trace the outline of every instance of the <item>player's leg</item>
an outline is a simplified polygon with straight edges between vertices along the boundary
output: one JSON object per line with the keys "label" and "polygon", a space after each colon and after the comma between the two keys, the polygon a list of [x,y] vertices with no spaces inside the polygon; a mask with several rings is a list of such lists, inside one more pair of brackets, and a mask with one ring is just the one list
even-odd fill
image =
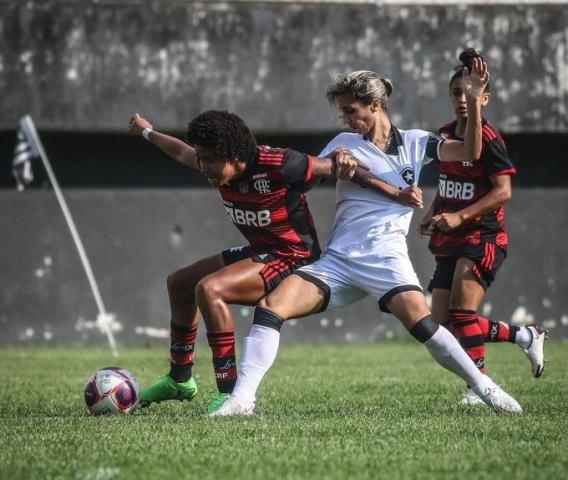
{"label": "player's leg", "polygon": [[542,325],[515,326],[504,322],[491,320],[478,314],[477,319],[483,335],[486,342],[508,342],[518,345],[525,353],[531,364],[531,369],[534,377],[538,378],[542,375],[545,366],[544,349],[545,342],[548,337],[548,332]]}
{"label": "player's leg", "polygon": [[240,414],[249,414],[253,413],[258,388],[262,380],[275,361],[279,345],[281,325],[290,318],[305,316],[322,308],[326,298],[326,292],[314,284],[297,275],[293,274],[282,281],[274,290],[261,300],[255,310],[253,324],[248,335],[244,340],[239,365],[239,370],[237,382],[232,394],[221,407],[209,413],[213,416],[220,416]]}
{"label": "player's leg", "polygon": [[494,280],[497,272],[506,257],[505,251],[491,243],[486,243],[477,247],[468,247],[465,252],[469,258],[461,258],[457,261],[453,279],[449,313],[450,325],[454,326],[455,333],[468,353],[480,368],[484,368],[484,341],[507,341],[519,345],[523,350],[529,359],[534,377],[539,377],[544,369],[544,343],[547,337],[547,332],[543,327],[536,325],[519,327],[510,325],[503,322],[494,322],[477,313],[478,307],[486,291]]}
{"label": "player's leg", "polygon": [[458,339],[466,352],[483,373],[485,369],[485,341],[477,319],[477,309],[485,293],[485,289],[474,272],[476,263],[471,259],[462,257],[457,260],[453,278],[448,311],[448,322],[454,334]]}
{"label": "player's leg", "polygon": [[455,260],[451,257],[442,257],[436,256],[436,266],[428,287],[428,291],[432,294],[431,303],[432,317],[438,324],[442,325],[452,332],[452,329],[448,322],[448,312],[449,308],[450,294],[455,267]]}
{"label": "player's leg", "polygon": [[213,413],[214,416],[221,415],[248,414],[252,412],[257,390],[262,379],[274,362],[279,345],[281,325],[288,319],[301,317],[326,310],[348,305],[366,296],[366,292],[350,285],[344,258],[327,253],[319,260],[296,271],[260,302],[255,311],[254,321],[248,336],[244,339],[237,384],[232,394],[221,408]]}
{"label": "player's leg", "polygon": [[154,402],[158,402],[171,399],[186,400],[191,400],[197,392],[197,387],[192,376],[192,368],[194,360],[194,348],[197,335],[197,328],[199,319],[195,297],[195,289],[200,280],[212,273],[221,269],[226,265],[222,253],[202,259],[191,265],[178,270],[170,274],[167,279],[167,287],[171,313],[170,336],[170,372],[153,384],[141,390],[141,406],[147,406]]}
{"label": "player's leg", "polygon": [[431,306],[432,316],[435,322],[452,331],[452,329],[448,322],[448,316],[450,293],[450,289],[434,288],[432,292]]}
{"label": "player's leg", "polygon": [[266,293],[266,283],[261,273],[266,265],[251,258],[246,258],[223,268],[201,279],[195,290],[196,300],[206,325],[208,342],[211,349],[214,370],[217,387],[220,394],[211,399],[212,405],[222,401],[226,395],[232,392],[237,378],[237,369],[235,351],[235,334],[234,319],[230,308],[230,304],[255,305]]}
{"label": "player's leg", "polygon": [[397,317],[415,338],[423,344],[437,363],[460,377],[467,382],[482,399],[486,403],[497,411],[502,411],[520,413],[522,410],[519,404],[514,399],[501,389],[488,377],[479,371],[475,365],[460,345],[456,338],[446,329],[433,321],[424,297],[420,291],[408,290],[393,295],[385,304],[389,311]]}

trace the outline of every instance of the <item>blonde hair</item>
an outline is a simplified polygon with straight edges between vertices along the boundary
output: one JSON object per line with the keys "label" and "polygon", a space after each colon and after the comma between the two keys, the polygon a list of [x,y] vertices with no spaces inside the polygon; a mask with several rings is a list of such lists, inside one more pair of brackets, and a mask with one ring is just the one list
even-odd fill
{"label": "blonde hair", "polygon": [[391,81],[386,78],[381,78],[376,72],[360,70],[340,75],[334,83],[328,85],[325,90],[325,95],[330,103],[335,104],[337,97],[346,93],[350,93],[354,99],[368,106],[375,98],[379,101],[382,108],[386,111],[388,104],[388,99],[393,91],[393,86]]}

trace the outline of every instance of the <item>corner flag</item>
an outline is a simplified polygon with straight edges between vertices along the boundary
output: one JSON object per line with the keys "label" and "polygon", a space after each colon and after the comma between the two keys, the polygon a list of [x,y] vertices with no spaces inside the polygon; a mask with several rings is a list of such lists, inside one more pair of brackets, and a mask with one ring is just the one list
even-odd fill
{"label": "corner flag", "polygon": [[27,115],[21,119],[18,134],[18,142],[15,149],[15,153],[12,166],[13,174],[16,180],[18,190],[21,191],[34,180],[30,161],[37,156],[41,159],[68,226],[76,247],[88,280],[99,312],[96,323],[101,332],[106,334],[113,356],[118,356],[115,339],[112,330],[112,326],[115,318],[113,314],[107,312],[103,303],[89,260],[66,202],[39,137],[31,116]]}

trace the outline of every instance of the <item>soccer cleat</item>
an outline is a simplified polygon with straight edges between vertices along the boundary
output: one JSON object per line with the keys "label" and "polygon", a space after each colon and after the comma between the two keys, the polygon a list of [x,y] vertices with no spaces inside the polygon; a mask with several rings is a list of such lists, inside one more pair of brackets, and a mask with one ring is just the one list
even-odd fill
{"label": "soccer cleat", "polygon": [[544,345],[545,341],[548,337],[548,331],[539,325],[533,325],[526,327],[532,332],[532,340],[531,344],[527,349],[523,349],[531,364],[533,376],[537,378],[541,376],[544,370],[545,365],[544,352]]}
{"label": "soccer cleat", "polygon": [[253,415],[255,406],[254,402],[243,402],[233,395],[229,395],[220,407],[207,415],[211,417],[222,416],[249,415]]}
{"label": "soccer cleat", "polygon": [[460,399],[459,404],[464,405],[477,405],[486,403],[472,390],[472,389],[468,387],[462,396],[461,401]]}
{"label": "soccer cleat", "polygon": [[197,386],[195,380],[191,378],[185,382],[181,383],[175,382],[169,375],[165,375],[152,385],[141,390],[140,395],[140,406],[143,408],[147,407],[152,403],[158,403],[162,401],[171,400],[190,401],[197,395]]}
{"label": "soccer cleat", "polygon": [[217,391],[210,393],[207,405],[207,413],[210,414],[222,406],[224,402],[229,396],[231,394]]}
{"label": "soccer cleat", "polygon": [[520,405],[513,397],[508,394],[492,381],[487,376],[485,385],[472,388],[477,395],[481,398],[481,400],[491,407],[497,412],[515,413],[522,414],[522,409]]}

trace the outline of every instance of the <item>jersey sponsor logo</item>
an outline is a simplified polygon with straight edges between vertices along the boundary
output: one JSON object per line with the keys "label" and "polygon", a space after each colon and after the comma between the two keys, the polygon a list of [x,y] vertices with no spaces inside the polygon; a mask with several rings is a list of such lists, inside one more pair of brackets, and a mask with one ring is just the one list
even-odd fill
{"label": "jersey sponsor logo", "polygon": [[257,179],[254,183],[254,187],[259,193],[264,194],[271,192],[270,187],[270,181],[265,179]]}
{"label": "jersey sponsor logo", "polygon": [[467,161],[462,161],[462,166],[467,167],[472,167],[474,166],[473,161],[465,160]]}
{"label": "jersey sponsor logo", "polygon": [[240,193],[248,193],[249,191],[249,187],[248,183],[239,183],[239,186],[238,186]]}
{"label": "jersey sponsor logo", "polygon": [[225,209],[232,222],[237,225],[244,225],[256,227],[267,227],[271,222],[270,211],[266,210],[254,211],[235,208],[225,205]]}
{"label": "jersey sponsor logo", "polygon": [[413,169],[409,167],[405,167],[400,173],[400,175],[403,179],[408,185],[413,185],[415,182],[415,174]]}
{"label": "jersey sponsor logo", "polygon": [[440,177],[439,182],[439,192],[441,197],[450,199],[463,200],[471,200],[474,196],[474,192],[475,184],[468,182],[460,182]]}
{"label": "jersey sponsor logo", "polygon": [[261,173],[253,175],[252,178],[254,180],[261,178],[265,178],[269,175],[265,172],[263,173]]}
{"label": "jersey sponsor logo", "polygon": [[244,246],[239,246],[237,247],[232,247],[228,250],[232,253],[242,252],[246,247]]}

